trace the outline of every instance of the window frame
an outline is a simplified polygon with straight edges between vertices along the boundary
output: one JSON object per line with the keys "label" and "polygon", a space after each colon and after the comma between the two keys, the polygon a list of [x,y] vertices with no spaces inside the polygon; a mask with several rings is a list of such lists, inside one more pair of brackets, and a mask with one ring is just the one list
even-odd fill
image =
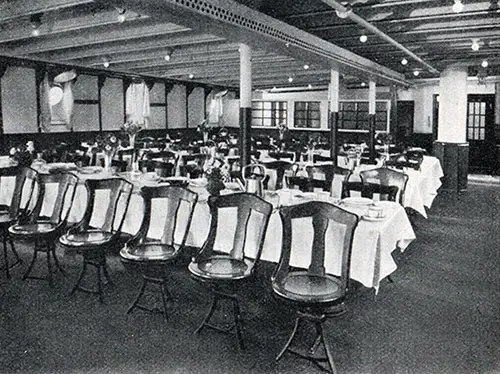
{"label": "window frame", "polygon": [[[288,101],[284,100],[252,100],[252,127],[259,128],[277,128],[279,123],[283,123],[288,127]],[[255,108],[253,103],[261,103],[263,107],[259,108]],[[270,120],[271,124],[266,126],[264,120]],[[271,108],[265,108],[266,103],[271,103]],[[261,116],[255,116],[254,113],[257,112],[261,112]],[[254,124],[254,120],[259,120],[259,124]],[[265,115],[266,110],[270,112],[268,116]]]}

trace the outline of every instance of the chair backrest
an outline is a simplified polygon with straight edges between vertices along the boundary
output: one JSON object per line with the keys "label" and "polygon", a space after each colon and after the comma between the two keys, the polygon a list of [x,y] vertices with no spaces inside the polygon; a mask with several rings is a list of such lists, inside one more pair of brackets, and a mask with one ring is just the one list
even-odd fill
{"label": "chair backrest", "polygon": [[309,190],[313,192],[315,188],[320,188],[324,191],[330,191],[331,195],[340,198],[342,193],[342,186],[343,182],[347,181],[352,171],[332,164],[326,164],[322,165],[310,165],[306,166],[309,180]]}
{"label": "chair backrest", "polygon": [[33,195],[37,175],[38,175],[37,171],[29,167],[25,167],[20,169],[16,168],[12,168],[0,169],[0,177],[15,177],[15,181],[10,203],[8,207],[9,213],[9,217],[12,219],[16,219],[29,208]]}
{"label": "chair backrest", "polygon": [[277,161],[262,162],[262,164],[267,168],[265,169],[275,170],[276,174],[276,177],[275,190],[278,190],[283,188],[283,183],[284,175],[286,170],[291,170],[293,165],[290,161],[279,160]]}
{"label": "chair backrest", "polygon": [[59,173],[57,174],[38,174],[37,179],[38,190],[36,203],[29,217],[30,221],[34,223],[41,218],[48,219],[49,222],[56,224],[65,224],[72,206],[78,181],[78,177],[70,173]]}
{"label": "chair backrest", "polygon": [[408,175],[401,172],[395,171],[385,167],[360,172],[360,176],[363,184],[363,189],[373,189],[373,186],[369,186],[370,184],[374,185],[391,186],[397,187],[399,191],[398,195],[395,200],[402,204],[403,204],[404,195],[406,186],[408,179]]}
{"label": "chair backrest", "polygon": [[[334,275],[339,276],[342,284],[342,291],[344,296],[348,285],[352,242],[359,219],[356,215],[329,203],[317,201],[310,201],[302,204],[282,207],[280,213],[282,224],[282,248],[279,262],[271,280],[279,282],[285,278],[294,265],[292,261],[294,258],[307,256],[310,262],[306,272],[313,276],[323,276],[328,273]],[[311,245],[304,248],[303,242],[299,245],[292,243],[292,229],[294,220],[300,220],[301,230],[306,223],[311,225],[313,235]],[[332,268],[337,269],[338,273],[333,274]],[[308,221],[302,218],[312,218]],[[331,261],[341,261],[334,264]],[[300,255],[296,252],[300,251]]]}
{"label": "chair backrest", "polygon": [[153,161],[154,169],[155,172],[158,176],[163,177],[169,177],[174,175],[175,164],[171,162],[157,161]]}
{"label": "chair backrest", "polygon": [[193,154],[181,155],[179,160],[180,164],[180,172],[182,176],[186,176],[190,175],[192,179],[199,177],[203,174],[203,166],[208,156],[207,154],[199,153]]}
{"label": "chair backrest", "polygon": [[295,158],[296,158],[295,152],[269,152],[269,157],[274,158],[278,160],[288,160],[291,162],[295,162]]}
{"label": "chair backrest", "polygon": [[[247,259],[253,268],[259,260],[263,246],[269,220],[273,207],[271,204],[254,194],[244,192],[218,196],[213,196],[209,198],[209,204],[211,215],[211,221],[210,230],[207,239],[199,253],[196,257],[195,261],[209,257],[222,248],[217,247],[217,237],[224,237],[223,241],[227,243],[227,239],[231,231],[228,227],[228,223],[235,224],[234,228],[232,245],[230,249],[230,256],[236,259]],[[220,221],[220,214],[233,214],[233,210],[236,210],[236,217],[230,216],[231,220],[226,216],[224,221]]]}
{"label": "chair backrest", "polygon": [[[153,239],[159,239],[161,243],[169,245],[179,245],[179,250],[185,245],[189,232],[195,207],[198,200],[198,194],[182,187],[172,186],[159,186],[157,187],[142,187],[141,192],[144,203],[144,214],[142,223],[138,232],[129,244],[133,245],[146,242]],[[165,220],[161,227],[157,222],[160,218]]]}
{"label": "chair backrest", "polygon": [[133,187],[132,183],[120,178],[110,178],[108,179],[88,179],[85,183],[87,190],[87,207],[82,219],[77,225],[76,229],[81,229],[85,230],[90,227],[113,233],[119,233],[125,218]]}

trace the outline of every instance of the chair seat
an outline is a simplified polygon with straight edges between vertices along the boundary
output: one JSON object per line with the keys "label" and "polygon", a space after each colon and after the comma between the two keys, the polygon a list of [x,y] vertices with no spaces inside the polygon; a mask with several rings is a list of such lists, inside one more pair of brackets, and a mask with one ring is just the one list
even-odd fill
{"label": "chair seat", "polygon": [[212,279],[223,280],[225,279],[230,280],[234,280],[246,278],[251,275],[252,266],[250,260],[232,258],[228,255],[218,255],[196,262],[191,262],[189,265],[189,269],[192,274],[198,277],[209,280]]}
{"label": "chair seat", "polygon": [[25,237],[30,236],[36,236],[40,235],[49,234],[53,232],[57,229],[57,225],[53,223],[49,222],[37,222],[39,223],[20,225],[16,225],[9,227],[9,233],[15,236],[17,235]]}
{"label": "chair seat", "polygon": [[273,290],[280,296],[289,300],[301,303],[328,303],[338,301],[342,296],[342,288],[339,279],[329,275],[321,276],[310,275],[305,272],[291,272],[282,281],[273,283]]}
{"label": "chair seat", "polygon": [[65,234],[59,238],[61,244],[68,246],[74,247],[97,246],[104,244],[110,241],[113,237],[114,233],[98,230],[88,230],[83,232],[77,233],[73,233]]}
{"label": "chair seat", "polygon": [[0,211],[0,226],[6,226],[6,225],[10,226],[15,220],[13,220],[9,213],[10,212]]}
{"label": "chair seat", "polygon": [[163,244],[159,242],[149,242],[147,243],[141,244],[134,247],[126,247],[122,248],[120,252],[120,256],[126,260],[142,262],[153,261],[166,261],[170,260],[174,258],[180,246],[174,244],[174,245]]}

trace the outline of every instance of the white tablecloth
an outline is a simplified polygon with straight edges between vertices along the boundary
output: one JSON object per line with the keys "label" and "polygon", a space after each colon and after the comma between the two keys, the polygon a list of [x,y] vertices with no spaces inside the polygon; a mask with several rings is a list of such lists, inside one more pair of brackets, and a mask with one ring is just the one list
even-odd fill
{"label": "white tablecloth", "polygon": [[[383,202],[386,218],[381,221],[368,221],[361,218],[356,231],[353,244],[350,277],[355,280],[370,288],[378,289],[380,281],[396,270],[397,266],[390,254],[397,249],[404,250],[415,237],[411,224],[404,209],[399,204],[390,202]],[[210,213],[206,200],[208,196],[204,188],[197,188],[200,198],[196,207],[187,244],[191,246],[201,247],[208,234],[210,223]],[[142,221],[143,211],[143,205],[142,198],[138,192],[142,185],[156,185],[156,182],[148,182],[136,177],[133,181],[136,187],[132,196],[123,227],[123,232],[135,234],[138,230]],[[271,217],[261,258],[266,261],[278,262],[281,248],[281,220],[276,209]],[[77,222],[82,218],[87,202],[85,185],[82,183],[78,185],[75,200],[70,215],[69,222]],[[294,226],[293,246],[304,247],[311,238],[311,230],[305,225]],[[234,211],[220,215],[221,225],[228,232],[235,227]],[[281,205],[305,201],[292,198],[291,202],[289,197],[300,191],[279,190]],[[229,250],[232,244],[232,239],[230,235],[220,235],[219,242],[222,250]],[[299,255],[295,260],[295,266],[308,266],[307,259]],[[80,175],[82,181],[89,178],[104,178],[110,175],[103,174]],[[367,207],[357,207],[348,209],[361,216],[366,213]],[[159,210],[155,210],[157,216],[151,220],[160,226],[164,221]],[[335,265],[338,259],[332,259],[331,266],[326,269],[337,275],[339,270]],[[152,231],[161,233],[162,229]],[[104,208],[100,214],[105,215]]]}

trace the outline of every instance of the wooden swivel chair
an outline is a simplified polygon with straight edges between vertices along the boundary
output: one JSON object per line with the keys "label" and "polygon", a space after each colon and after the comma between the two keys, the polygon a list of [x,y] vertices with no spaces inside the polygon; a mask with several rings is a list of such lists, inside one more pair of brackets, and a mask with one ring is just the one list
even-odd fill
{"label": "wooden swivel chair", "polygon": [[[272,205],[254,194],[248,193],[236,193],[217,197],[210,197],[209,204],[212,218],[208,237],[200,251],[193,259],[188,268],[193,278],[210,288],[213,297],[210,309],[203,322],[195,332],[199,333],[203,328],[208,327],[227,333],[231,333],[235,330],[240,348],[244,349],[240,308],[236,293],[239,286],[253,276],[255,268],[259,261],[270,216],[272,212]],[[210,323],[211,318],[218,305],[219,301],[224,299],[231,301],[233,306],[234,324],[227,329]],[[220,230],[219,214],[224,211],[228,212],[235,208],[237,209],[236,224],[232,240],[228,240],[228,229]]]}
{"label": "wooden swivel chair", "polygon": [[[328,203],[315,201],[293,206],[281,207],[280,212],[282,223],[282,250],[280,259],[271,280],[273,291],[279,301],[284,302],[296,310],[295,326],[291,335],[284,347],[275,360],[280,360],[286,351],[311,361],[322,369],[332,373],[336,373],[332,355],[322,326],[329,317],[335,317],[344,314],[346,310],[344,302],[348,291],[351,250],[354,233],[358,223],[358,217],[354,214]],[[292,222],[306,217],[310,218],[313,234],[311,246],[306,248],[295,248],[292,242]],[[298,327],[301,322],[308,322],[314,325],[316,332],[316,336],[308,352],[302,352],[292,348],[292,344],[298,336]],[[302,269],[292,266],[291,261],[294,257],[293,253],[298,250],[310,258],[310,264],[308,268]],[[332,265],[327,260],[337,259],[339,263],[340,274],[331,273]],[[326,354],[322,357],[315,355],[321,344]],[[326,368],[319,363],[327,361]]]}
{"label": "wooden swivel chair", "polygon": [[[39,174],[37,178],[38,190],[37,202],[33,210],[29,212],[25,222],[15,224],[9,227],[9,235],[14,239],[34,242],[34,250],[32,260],[23,277],[23,281],[28,278],[35,279],[47,279],[51,288],[53,285],[52,259],[57,269],[64,273],[60,265],[56,255],[56,245],[57,239],[65,228],[76,190],[78,179],[76,175],[68,173],[61,173],[59,174]],[[48,272],[45,278],[30,275],[34,266],[39,252],[46,253],[47,268]],[[50,193],[50,189],[54,190],[53,194]]]}
{"label": "wooden swivel chair", "polygon": [[[292,169],[293,163],[288,161],[283,160],[280,160],[276,161],[262,162],[262,166],[263,165],[268,169],[275,170],[276,174],[276,177],[275,190],[278,190],[283,188],[283,181],[285,173],[285,171],[290,170]],[[265,188],[267,189],[268,187],[266,182]]]}
{"label": "wooden swivel chair", "polygon": [[[121,261],[126,268],[134,272],[139,272],[142,277],[142,284],[136,297],[128,309],[127,314],[136,308],[148,311],[158,311],[164,314],[167,319],[167,300],[170,295],[167,286],[167,267],[177,259],[184,248],[189,232],[194,211],[198,198],[197,194],[185,188],[169,186],[161,186],[159,187],[142,187],[141,192],[144,203],[144,214],[141,226],[137,234],[127,242],[120,252]],[[164,310],[151,308],[140,303],[148,285],[159,285]],[[161,210],[161,216],[164,221],[161,232],[161,238],[152,238],[150,232],[151,225],[158,225],[157,218],[152,216],[154,204],[166,208]]]}
{"label": "wooden swivel chair", "polygon": [[[106,264],[106,249],[116,246],[121,232],[121,228],[125,218],[133,187],[131,183],[121,178],[112,178],[99,180],[88,179],[85,184],[87,188],[87,206],[82,220],[59,238],[59,243],[66,249],[75,251],[83,257],[83,265],[79,276],[70,294],[78,290],[89,293],[98,294],[100,303],[103,303],[103,284],[101,273],[111,283]],[[88,265],[95,267],[97,271],[97,289],[91,289],[82,285],[82,281],[87,272]]]}
{"label": "wooden swivel chair", "polygon": [[[404,173],[389,169],[384,167],[360,172],[364,193],[365,196],[370,197],[369,195],[375,193],[380,193],[380,200],[391,200],[396,201],[402,205],[404,200],[404,195],[408,179],[408,175],[404,174]],[[392,196],[395,192],[396,196]]]}
{"label": "wooden swivel chair", "polygon": [[[37,173],[34,169],[28,168],[20,168],[15,167],[11,168],[0,169],[0,183],[5,184],[4,178],[15,178],[14,188],[12,194],[11,200],[9,205],[4,205],[0,206],[0,234],[2,238],[3,245],[4,263],[3,271],[5,270],[6,277],[10,279],[10,269],[22,262],[16,250],[8,229],[19,220],[23,217],[30,204],[34,189]],[[15,258],[14,262],[10,264],[7,243],[10,244],[11,251]],[[4,191],[4,187],[0,186],[1,193],[9,193]]]}

